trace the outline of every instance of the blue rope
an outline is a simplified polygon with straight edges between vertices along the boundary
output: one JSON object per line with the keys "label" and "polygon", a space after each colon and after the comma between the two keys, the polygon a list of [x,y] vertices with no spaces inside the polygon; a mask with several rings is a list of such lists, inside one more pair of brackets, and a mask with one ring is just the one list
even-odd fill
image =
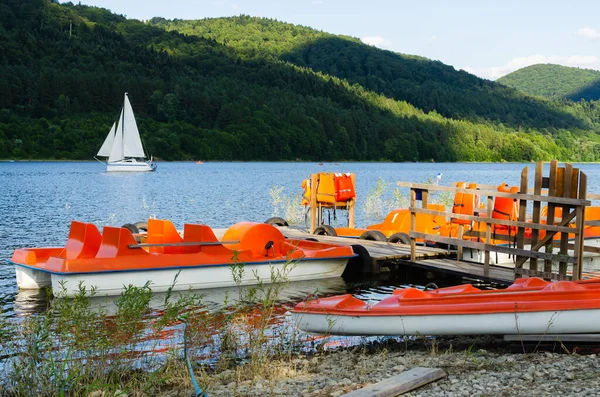
{"label": "blue rope", "polygon": [[187,322],[184,321],[184,355],[190,376],[193,385],[196,393],[196,397],[208,397],[208,395],[201,389],[196,380],[192,367],[189,357],[187,353]]}

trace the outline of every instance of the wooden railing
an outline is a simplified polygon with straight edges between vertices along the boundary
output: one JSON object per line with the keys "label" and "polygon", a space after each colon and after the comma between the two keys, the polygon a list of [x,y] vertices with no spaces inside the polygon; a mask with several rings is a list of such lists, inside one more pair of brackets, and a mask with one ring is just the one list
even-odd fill
{"label": "wooden railing", "polygon": [[[438,211],[427,209],[430,191],[473,194],[474,190],[418,183],[398,182],[398,186],[410,188],[411,232],[411,260],[416,261],[416,238],[457,247],[457,254],[460,259],[464,248],[479,250],[484,252],[484,275],[489,277],[490,252],[498,252],[516,256],[514,264],[515,278],[522,276],[536,276],[548,279],[580,279],[582,274],[582,261],[584,249],[584,225],[599,226],[599,221],[584,223],[585,209],[592,203],[586,199],[587,176],[569,164],[559,168],[556,161],[551,161],[550,166],[550,174],[548,178],[542,175],[543,163],[537,163],[533,190],[528,188],[528,167],[524,168],[521,174],[520,192],[516,194],[496,191],[487,186],[479,187],[475,192],[487,205],[476,215],[469,215]],[[460,219],[486,226],[475,233],[458,226],[458,234],[454,237],[416,232],[416,213],[431,215],[442,215],[449,219]],[[518,219],[514,220],[499,219],[492,216],[493,203],[496,197],[512,198],[519,201]],[[492,230],[494,224],[516,229],[516,248],[492,244]],[[541,215],[542,203],[547,203],[548,209],[546,218]],[[552,272],[552,262],[559,262],[558,272]],[[531,238],[525,238],[525,229],[531,229]],[[560,218],[555,215],[557,207],[563,210]],[[538,270],[538,261],[543,259],[543,270]],[[555,233],[561,233],[559,242],[554,241]],[[552,253],[555,243],[559,249],[559,253]],[[572,276],[568,275],[568,265],[572,266]],[[540,239],[540,230],[545,230],[545,236]],[[569,236],[574,236],[574,242],[569,244]],[[421,199],[421,207],[417,206],[417,198]],[[528,216],[527,209],[532,208],[532,213]],[[484,241],[471,241],[475,237]],[[529,269],[522,268],[528,262]],[[589,251],[600,251],[591,247]]]}

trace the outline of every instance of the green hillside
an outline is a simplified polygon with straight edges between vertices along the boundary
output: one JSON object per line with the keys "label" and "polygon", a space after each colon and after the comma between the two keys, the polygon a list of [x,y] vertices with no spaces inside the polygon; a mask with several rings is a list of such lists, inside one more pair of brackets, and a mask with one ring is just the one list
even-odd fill
{"label": "green hillside", "polygon": [[462,72],[436,61],[379,50],[348,37],[332,35],[301,26],[247,16],[190,21],[155,19],[147,23],[127,19],[100,8],[41,0],[0,0],[0,135],[0,158],[91,159],[98,149],[122,105],[123,92],[128,91],[145,144],[153,156],[168,160],[198,159],[213,160],[276,160],[513,161],[549,159],[593,161],[600,158],[599,111],[592,103],[565,104],[532,98],[515,90]]}
{"label": "green hillside", "polygon": [[596,100],[600,99],[600,71],[550,64],[537,64],[520,69],[496,80],[505,86],[514,88],[530,95],[559,99],[563,98],[578,101],[582,99],[587,100]]}

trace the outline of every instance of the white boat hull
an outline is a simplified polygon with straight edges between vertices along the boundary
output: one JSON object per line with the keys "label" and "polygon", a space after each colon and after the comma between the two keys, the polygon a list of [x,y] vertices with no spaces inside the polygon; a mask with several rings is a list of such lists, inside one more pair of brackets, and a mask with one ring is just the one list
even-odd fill
{"label": "white boat hull", "polygon": [[140,161],[139,162],[134,159],[130,159],[121,161],[113,162],[107,162],[107,172],[148,172],[155,171],[157,166],[152,163]]}
{"label": "white boat hull", "polygon": [[335,335],[379,336],[386,335],[471,335],[492,334],[496,335],[511,334],[546,334],[569,333],[600,333],[600,309],[591,309],[589,310],[550,311],[512,313],[474,314],[452,315],[394,316],[350,316],[331,314],[318,314],[298,312],[291,312],[297,327],[302,331]]}
{"label": "white boat hull", "polygon": [[298,281],[341,277],[349,258],[324,259],[304,260],[297,263],[291,263],[283,261],[271,263],[267,262],[245,264],[239,284],[234,281],[231,265],[204,265],[192,267],[186,267],[159,269],[144,269],[132,271],[99,272],[95,273],[51,273],[51,283],[54,296],[73,296],[80,292],[80,284],[88,291],[94,286],[97,296],[110,295],[118,295],[123,292],[124,286],[131,285],[141,287],[148,283],[153,292],[165,292],[172,286],[174,291],[216,288],[239,285],[249,285],[272,282],[274,277],[277,281]]}
{"label": "white boat hull", "polygon": [[24,266],[16,265],[15,266],[16,279],[19,289],[25,289],[29,290],[34,289],[40,289],[50,287],[52,286],[51,278],[51,274],[47,272]]}

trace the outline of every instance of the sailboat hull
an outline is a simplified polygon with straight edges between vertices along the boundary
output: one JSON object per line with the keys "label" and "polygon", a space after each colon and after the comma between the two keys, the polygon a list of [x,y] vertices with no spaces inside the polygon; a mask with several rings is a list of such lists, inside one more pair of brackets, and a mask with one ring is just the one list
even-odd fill
{"label": "sailboat hull", "polygon": [[107,163],[107,172],[150,172],[156,170],[156,164],[148,162],[137,161],[134,159],[127,159],[120,161]]}

